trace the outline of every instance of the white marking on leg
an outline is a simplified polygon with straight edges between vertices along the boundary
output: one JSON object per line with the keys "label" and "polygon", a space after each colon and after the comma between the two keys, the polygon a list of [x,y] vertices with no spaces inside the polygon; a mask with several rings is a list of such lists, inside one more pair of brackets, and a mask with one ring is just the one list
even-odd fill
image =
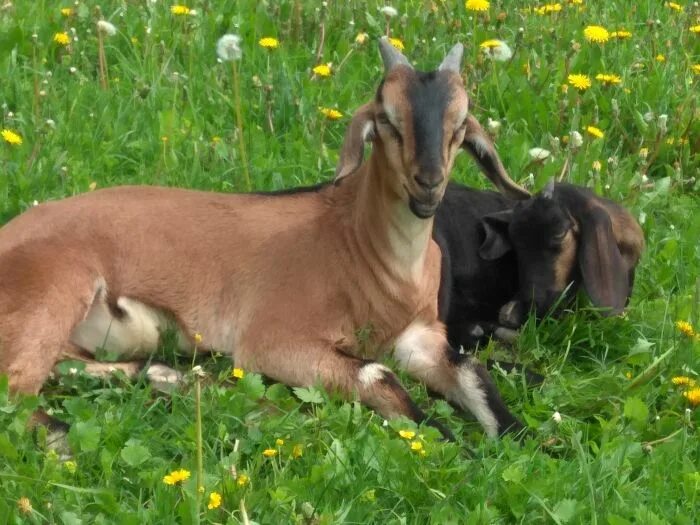
{"label": "white marking on leg", "polygon": [[494,437],[498,436],[498,422],[486,399],[487,395],[482,384],[480,379],[475,371],[465,366],[461,366],[457,375],[458,388],[446,396],[449,400],[470,411],[482,425],[489,436]]}
{"label": "white marking on leg", "polygon": [[358,373],[358,379],[362,386],[369,386],[383,379],[386,375],[392,372],[385,366],[378,363],[370,363],[363,366]]}
{"label": "white marking on leg", "polygon": [[409,373],[421,377],[425,377],[426,371],[437,366],[434,354],[435,347],[445,343],[443,334],[436,330],[421,322],[417,322],[412,324],[397,338],[395,346],[394,355],[401,367]]}

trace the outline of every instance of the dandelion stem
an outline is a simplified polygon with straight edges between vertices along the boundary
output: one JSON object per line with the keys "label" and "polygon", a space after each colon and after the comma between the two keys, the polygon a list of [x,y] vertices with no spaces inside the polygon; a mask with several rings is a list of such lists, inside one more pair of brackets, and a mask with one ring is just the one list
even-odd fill
{"label": "dandelion stem", "polygon": [[241,498],[239,508],[240,508],[241,516],[241,523],[244,525],[250,525],[250,521],[248,517],[247,512],[245,505],[244,498]]}
{"label": "dandelion stem", "polygon": [[196,447],[197,477],[196,481],[197,489],[197,510],[200,506],[201,496],[204,491],[203,478],[203,456],[201,406],[201,377],[197,374],[195,377],[195,416],[196,438]]}
{"label": "dandelion stem", "polygon": [[104,48],[104,37],[102,31],[98,30],[98,60],[99,66],[100,84],[103,90],[107,90],[108,88],[107,65],[106,62],[106,58]]}
{"label": "dandelion stem", "polygon": [[241,107],[240,91],[238,71],[235,60],[231,62],[233,75],[234,101],[236,115],[238,136],[241,161],[243,166],[246,189],[248,191],[252,190],[248,166],[243,131],[243,123]]}

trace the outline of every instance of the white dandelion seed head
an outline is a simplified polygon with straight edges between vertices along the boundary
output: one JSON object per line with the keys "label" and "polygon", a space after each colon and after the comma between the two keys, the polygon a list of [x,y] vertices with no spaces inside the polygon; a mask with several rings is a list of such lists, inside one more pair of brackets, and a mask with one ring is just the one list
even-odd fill
{"label": "white dandelion seed head", "polygon": [[647,111],[643,116],[643,120],[648,123],[654,120],[655,116],[655,114],[651,111]]}
{"label": "white dandelion seed head", "polygon": [[647,183],[649,179],[648,180],[648,176],[643,174],[641,178],[641,179],[643,183]]}
{"label": "white dandelion seed head", "polygon": [[532,148],[528,151],[529,155],[533,161],[543,161],[551,156],[551,152],[543,148],[536,147]]}
{"label": "white dandelion seed head", "polygon": [[69,369],[69,374],[72,375],[77,375],[78,371],[77,368],[72,367],[70,368]]}
{"label": "white dandelion seed head", "polygon": [[97,23],[97,30],[107,36],[114,36],[117,31],[116,27],[111,23],[105,20],[99,20]]}
{"label": "white dandelion seed head", "polygon": [[495,133],[496,133],[500,130],[501,126],[501,122],[497,120],[494,120],[489,117],[487,121],[487,127],[490,132]]}
{"label": "white dandelion seed head", "polygon": [[47,119],[45,122],[45,124],[49,127],[53,129],[55,129],[56,125],[54,120],[52,119]]}
{"label": "white dandelion seed head", "polygon": [[398,10],[393,7],[388,5],[381,8],[380,7],[380,12],[382,12],[386,17],[391,18],[392,18],[398,15]]}
{"label": "white dandelion seed head", "polygon": [[667,131],[668,114],[662,114],[658,116],[658,124],[659,128],[662,133],[666,133]]}
{"label": "white dandelion seed head", "polygon": [[39,201],[38,200],[34,200],[32,203],[32,207],[33,205],[34,207],[39,205]]}
{"label": "white dandelion seed head", "polygon": [[69,68],[69,72],[72,74],[76,74],[77,72],[77,68],[72,66]]}
{"label": "white dandelion seed head", "polygon": [[583,138],[581,134],[577,131],[572,131],[571,134],[570,139],[570,143],[571,147],[575,149],[581,147],[583,143]]}
{"label": "white dandelion seed head", "polygon": [[550,137],[550,145],[553,151],[559,151],[560,147],[560,141],[559,137]]}
{"label": "white dandelion seed head", "polygon": [[558,424],[562,422],[562,418],[561,414],[557,411],[556,411],[552,414],[552,418],[554,422]]}
{"label": "white dandelion seed head", "polygon": [[195,9],[190,9],[190,11],[188,13],[189,16],[196,16],[198,15],[198,11]]}
{"label": "white dandelion seed head", "polygon": [[505,62],[511,59],[513,55],[513,51],[511,49],[506,43],[502,41],[498,41],[497,45],[484,48],[485,55],[495,61],[501,62]]}
{"label": "white dandelion seed head", "polygon": [[241,38],[237,35],[233,34],[225,34],[217,41],[216,50],[218,57],[223,61],[231,61],[240,60],[242,55],[242,51],[240,47]]}

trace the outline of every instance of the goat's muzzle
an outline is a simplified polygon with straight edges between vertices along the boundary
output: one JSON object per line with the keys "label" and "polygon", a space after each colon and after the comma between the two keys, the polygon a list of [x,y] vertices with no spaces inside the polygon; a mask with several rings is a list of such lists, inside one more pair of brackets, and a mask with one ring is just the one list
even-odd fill
{"label": "goat's muzzle", "polygon": [[409,194],[409,207],[412,213],[420,219],[427,219],[433,217],[441,201],[437,194],[433,198],[421,199]]}
{"label": "goat's muzzle", "polygon": [[426,219],[432,217],[435,213],[444,193],[442,190],[444,185],[444,178],[442,175],[436,176],[414,175],[414,179],[416,191],[412,192],[407,188],[409,199],[409,206],[414,215],[422,219]]}

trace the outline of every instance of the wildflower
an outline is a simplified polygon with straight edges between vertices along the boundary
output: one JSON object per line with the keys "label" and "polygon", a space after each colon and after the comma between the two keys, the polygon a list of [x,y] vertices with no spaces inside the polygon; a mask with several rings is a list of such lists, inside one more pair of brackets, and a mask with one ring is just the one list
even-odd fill
{"label": "wildflower", "polygon": [[381,8],[380,9],[380,13],[381,12],[388,18],[392,18],[398,15],[398,11],[393,7],[389,6],[385,6]]}
{"label": "wildflower", "polygon": [[584,91],[591,87],[591,81],[588,75],[582,74],[570,74],[567,78],[569,84],[570,84],[580,91]]}
{"label": "wildflower", "polygon": [[236,481],[237,485],[241,487],[245,486],[245,485],[249,484],[250,480],[249,476],[243,473],[238,476],[238,477]]}
{"label": "wildflower", "polygon": [[17,133],[9,129],[3,129],[0,133],[5,142],[11,145],[22,145],[23,141],[22,137]]}
{"label": "wildflower", "polygon": [[191,13],[191,9],[189,7],[182,5],[172,5],[170,9],[170,10],[173,15],[177,15],[179,16],[184,15],[188,15]]}
{"label": "wildflower", "polygon": [[416,440],[411,442],[410,447],[412,451],[414,451],[418,452],[423,450],[423,443],[420,441]]}
{"label": "wildflower", "polygon": [[277,454],[278,453],[276,449],[265,449],[262,453],[263,456],[269,458],[275,457]]}
{"label": "wildflower", "polygon": [[547,4],[543,6],[534,8],[535,13],[542,15],[558,12],[562,10],[562,7],[560,3],[556,3],[552,4]]}
{"label": "wildflower", "polygon": [[694,337],[696,335],[693,326],[689,322],[681,320],[677,320],[675,324],[676,328],[684,335],[690,338]]}
{"label": "wildflower", "polygon": [[592,164],[592,169],[597,172],[600,172],[602,168],[602,165],[600,161],[599,160],[595,160]]}
{"label": "wildflower", "polygon": [[514,54],[511,49],[505,42],[495,39],[491,39],[485,41],[480,44],[480,47],[488,57],[494,60],[502,62],[510,60]]}
{"label": "wildflower", "polygon": [[678,12],[682,12],[683,11],[683,7],[680,5],[674,2],[667,2],[666,5],[669,8]]}
{"label": "wildflower", "polygon": [[65,17],[69,17],[73,15],[74,14],[74,10],[70,7],[63,7],[65,8],[61,8],[60,11],[61,15]]}
{"label": "wildflower", "polygon": [[626,30],[619,30],[610,33],[610,38],[623,39],[627,39],[631,37],[632,33]]}
{"label": "wildflower", "polygon": [[639,151],[639,157],[643,160],[645,160],[647,158],[649,151],[647,147],[641,147]]}
{"label": "wildflower", "polygon": [[588,126],[586,129],[587,132],[594,137],[599,138],[603,138],[604,136],[604,132],[598,128],[594,126]]}
{"label": "wildflower", "polygon": [[97,30],[102,33],[108,36],[114,36],[117,32],[116,27],[111,23],[105,20],[99,20],[97,23]]}
{"label": "wildflower", "polygon": [[194,342],[198,345],[202,343],[203,337],[201,333],[197,332],[195,334],[194,332],[193,338]]}
{"label": "wildflower", "polygon": [[263,47],[271,50],[273,49],[277,49],[279,46],[279,42],[276,38],[272,37],[265,37],[259,40],[259,45]]}
{"label": "wildflower", "polygon": [[93,181],[88,186],[89,191],[94,191],[97,187],[97,182]]}
{"label": "wildflower", "polygon": [[696,26],[692,26],[688,29],[693,33],[698,34],[700,34],[700,25],[694,25]]}
{"label": "wildflower", "polygon": [[551,152],[543,148],[536,147],[532,148],[528,151],[529,155],[533,161],[543,161],[551,156]]}
{"label": "wildflower", "polygon": [[53,41],[60,45],[66,46],[70,44],[71,40],[70,37],[67,32],[57,32],[59,33],[55,33],[53,37]]}
{"label": "wildflower", "polygon": [[163,477],[163,482],[167,485],[174,485],[189,479],[191,472],[185,469],[178,469]]}
{"label": "wildflower", "polygon": [[581,134],[577,131],[572,131],[571,134],[570,142],[570,146],[574,149],[576,149],[582,146],[583,142],[583,138]]}
{"label": "wildflower", "polygon": [[501,126],[501,122],[497,120],[493,120],[489,117],[487,121],[487,127],[489,131],[493,134],[497,133],[500,130]]}
{"label": "wildflower", "polygon": [[666,114],[662,114],[658,116],[658,120],[657,121],[659,129],[662,134],[666,134],[667,130],[668,115]]}
{"label": "wildflower", "polygon": [[396,38],[389,38],[389,43],[395,48],[400,51],[404,51],[405,47],[403,43],[400,39]]}
{"label": "wildflower", "polygon": [[488,10],[490,5],[489,1],[485,0],[466,0],[465,5],[466,9],[472,11],[482,12]]}
{"label": "wildflower", "polygon": [[555,411],[552,415],[552,420],[556,423],[558,424],[562,422],[562,418],[561,414],[557,411]]}
{"label": "wildflower", "polygon": [[209,496],[209,501],[207,507],[210,510],[218,508],[221,504],[222,499],[221,495],[217,492],[212,492]]}
{"label": "wildflower", "polygon": [[300,444],[295,444],[292,450],[292,457],[296,459],[303,456],[303,446]]}
{"label": "wildflower", "polygon": [[216,52],[219,59],[225,62],[235,61],[241,59],[242,53],[240,46],[241,39],[238,35],[232,34],[225,34],[217,41]]}
{"label": "wildflower", "polygon": [[330,77],[332,73],[332,72],[331,68],[329,64],[320,64],[316,66],[312,69],[312,70],[315,75],[322,77]]}
{"label": "wildflower", "polygon": [[590,25],[592,26],[587,26],[584,30],[584,36],[589,42],[604,43],[608,41],[610,36],[608,31],[604,27],[595,25]]}
{"label": "wildflower", "polygon": [[676,386],[681,386],[694,387],[696,383],[695,380],[687,376],[676,376],[671,379],[672,384]]}
{"label": "wildflower", "polygon": [[700,405],[700,387],[696,387],[683,393],[683,396],[694,406]]}
{"label": "wildflower", "polygon": [[355,38],[355,43],[362,45],[366,42],[369,37],[369,35],[365,32],[359,32]]}
{"label": "wildflower", "polygon": [[30,500],[26,497],[22,497],[17,501],[17,505],[19,510],[22,514],[30,514],[33,510],[33,508]]}
{"label": "wildflower", "polygon": [[343,117],[343,114],[339,111],[335,109],[331,108],[319,107],[319,112],[323,115],[330,120],[337,120]]}
{"label": "wildflower", "polygon": [[236,378],[237,379],[241,379],[244,377],[245,373],[243,369],[241,368],[234,368],[232,372],[232,377]]}
{"label": "wildflower", "polygon": [[630,371],[626,371],[628,372],[625,372],[625,377],[629,380],[633,379],[632,378],[632,373]]}
{"label": "wildflower", "polygon": [[275,444],[279,447],[283,446],[285,442],[284,441],[283,439],[279,438],[277,438]]}
{"label": "wildflower", "polygon": [[406,430],[400,430],[399,433],[400,437],[409,440],[413,439],[415,437],[415,433],[414,431]]}
{"label": "wildflower", "polygon": [[696,74],[700,75],[700,64],[695,64],[691,66],[691,70],[692,70],[694,74]]}
{"label": "wildflower", "polygon": [[621,83],[621,77],[617,75],[611,74],[600,73],[595,76],[596,80],[600,81],[607,85],[616,85]]}
{"label": "wildflower", "polygon": [[663,54],[658,54],[655,58],[656,61],[659,62],[665,62],[666,58],[665,57]]}

